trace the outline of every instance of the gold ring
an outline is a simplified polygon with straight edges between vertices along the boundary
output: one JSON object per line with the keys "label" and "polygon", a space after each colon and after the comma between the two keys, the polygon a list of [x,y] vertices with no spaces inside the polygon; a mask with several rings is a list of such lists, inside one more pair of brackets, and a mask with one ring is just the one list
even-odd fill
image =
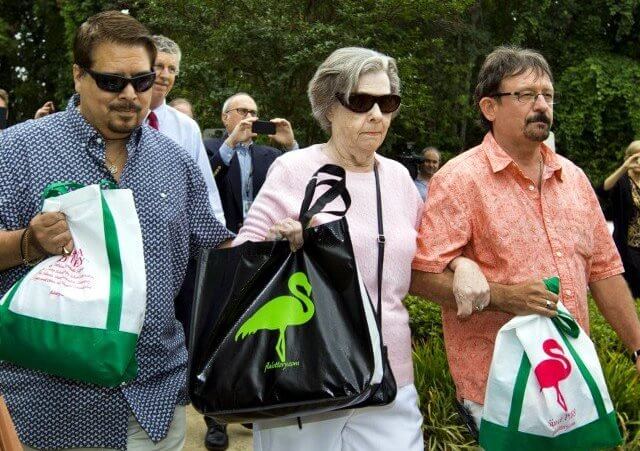
{"label": "gold ring", "polygon": [[547,309],[551,310],[553,309],[553,305],[551,301],[547,300],[546,301],[546,305],[545,305]]}
{"label": "gold ring", "polygon": [[67,250],[65,246],[62,246],[63,255],[67,256],[71,254],[71,252]]}

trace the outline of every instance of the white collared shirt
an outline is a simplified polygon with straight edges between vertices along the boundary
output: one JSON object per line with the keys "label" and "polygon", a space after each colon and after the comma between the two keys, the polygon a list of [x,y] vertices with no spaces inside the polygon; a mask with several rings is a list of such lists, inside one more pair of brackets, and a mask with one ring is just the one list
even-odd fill
{"label": "white collared shirt", "polygon": [[[201,131],[197,123],[191,118],[168,105],[163,101],[162,105],[153,110],[158,119],[159,131],[171,139],[184,148],[196,163],[202,174],[206,184],[210,202],[213,211],[217,219],[224,225],[226,225],[224,214],[219,194],[202,139]],[[148,124],[148,120],[144,121]]]}

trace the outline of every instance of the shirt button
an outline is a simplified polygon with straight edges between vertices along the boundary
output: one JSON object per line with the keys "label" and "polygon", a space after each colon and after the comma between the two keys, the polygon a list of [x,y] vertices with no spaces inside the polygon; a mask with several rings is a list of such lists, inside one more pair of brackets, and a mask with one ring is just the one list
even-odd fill
{"label": "shirt button", "polygon": [[535,189],[534,185],[529,185],[528,189],[531,191],[533,191]]}
{"label": "shirt button", "polygon": [[97,144],[102,144],[102,140],[101,138],[97,138],[96,141]]}
{"label": "shirt button", "polygon": [[559,251],[557,253],[556,251],[556,256],[558,257],[562,257],[563,255],[563,253]]}
{"label": "shirt button", "polygon": [[564,289],[564,292],[566,296],[570,296],[572,295],[572,291],[570,289],[566,289],[565,291]]}

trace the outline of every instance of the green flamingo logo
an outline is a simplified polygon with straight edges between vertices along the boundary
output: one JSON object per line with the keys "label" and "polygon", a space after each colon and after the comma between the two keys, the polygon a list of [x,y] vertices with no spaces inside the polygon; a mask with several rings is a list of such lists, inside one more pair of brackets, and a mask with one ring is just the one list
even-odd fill
{"label": "green flamingo logo", "polygon": [[307,277],[303,272],[296,272],[288,279],[288,289],[293,296],[283,295],[270,300],[261,307],[242,324],[235,336],[235,342],[260,330],[279,330],[279,336],[276,345],[276,351],[281,362],[286,362],[286,327],[303,325],[312,319],[315,312],[315,307],[310,297],[312,289]]}

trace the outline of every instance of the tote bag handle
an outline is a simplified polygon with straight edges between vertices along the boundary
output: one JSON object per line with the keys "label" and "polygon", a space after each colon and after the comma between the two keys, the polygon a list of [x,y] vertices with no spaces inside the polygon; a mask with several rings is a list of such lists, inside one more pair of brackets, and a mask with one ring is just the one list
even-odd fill
{"label": "tote bag handle", "polygon": [[[300,210],[299,219],[305,229],[308,227],[314,215],[322,212],[341,217],[345,215],[351,204],[351,199],[346,187],[346,175],[345,171],[342,167],[331,164],[326,164],[317,170],[311,178],[306,187],[305,194]],[[329,211],[322,211],[328,204],[339,197],[342,198],[345,207],[343,210]],[[326,191],[311,205],[317,186],[326,185],[331,187]],[[329,178],[318,182],[318,176],[322,174],[330,175],[338,178]]]}

